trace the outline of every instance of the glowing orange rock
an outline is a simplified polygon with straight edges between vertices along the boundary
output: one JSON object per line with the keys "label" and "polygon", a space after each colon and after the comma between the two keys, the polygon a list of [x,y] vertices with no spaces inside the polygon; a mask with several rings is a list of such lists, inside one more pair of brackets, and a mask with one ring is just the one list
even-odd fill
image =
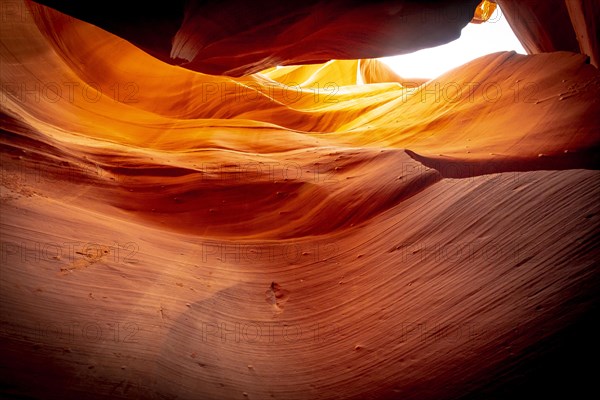
{"label": "glowing orange rock", "polygon": [[[38,398],[323,399],[422,399],[549,397],[582,398],[596,378],[581,359],[597,341],[595,330],[600,283],[597,270],[600,181],[597,166],[600,133],[599,72],[580,54],[561,52],[525,56],[507,52],[486,55],[429,82],[407,82],[376,60],[358,58],[398,49],[381,45],[396,37],[410,39],[422,34],[422,20],[395,29],[374,23],[440,6],[436,3],[401,2],[396,10],[386,1],[371,9],[323,2],[296,9],[275,1],[273,10],[233,3],[196,3],[184,13],[175,3],[151,11],[159,21],[151,35],[146,20],[122,24],[123,15],[113,14],[112,33],[38,4],[27,3],[34,16],[0,23],[1,268],[0,283],[1,395]],[[411,47],[450,39],[460,23],[429,31]],[[336,54],[356,59],[275,68],[273,64],[325,60]],[[212,76],[191,69],[239,75],[260,70],[242,77]],[[338,19],[321,24],[329,9],[340,12]],[[246,14],[257,30],[237,24]],[[194,59],[183,68],[160,61],[182,62],[182,58]],[[110,23],[109,16],[96,12],[99,25]],[[231,20],[204,17],[231,13]]]}

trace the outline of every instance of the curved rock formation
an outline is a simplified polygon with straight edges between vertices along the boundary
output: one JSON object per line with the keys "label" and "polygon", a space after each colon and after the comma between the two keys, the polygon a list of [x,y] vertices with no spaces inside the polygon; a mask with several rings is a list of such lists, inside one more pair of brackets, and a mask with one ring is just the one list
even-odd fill
{"label": "curved rock formation", "polygon": [[[245,3],[179,2],[137,10],[156,19],[138,19],[57,1],[48,3],[98,26],[31,2],[9,4],[1,27],[1,244],[2,396],[26,398],[255,399],[497,399],[556,395],[581,397],[590,390],[593,374],[582,360],[592,358],[600,288],[598,262],[600,176],[597,161],[600,138],[600,72],[582,54],[564,51],[526,55],[504,52],[487,55],[428,82],[409,82],[371,58],[451,40],[469,19],[427,24],[397,26],[398,18],[463,7],[465,2],[400,2],[396,9],[386,1],[367,9],[359,3],[308,2],[302,7],[268,1],[249,7]],[[338,17],[322,22],[331,10]],[[472,19],[476,4],[468,3]]]}
{"label": "curved rock formation", "polygon": [[[319,1],[285,2],[273,0],[262,0],[251,2],[237,0],[219,1],[174,1],[153,3],[124,10],[121,2],[92,1],[85,4],[59,0],[38,2],[101,27],[129,41],[162,61],[204,73],[238,76],[259,72],[272,66],[294,64],[320,63],[332,59],[374,58],[410,52],[446,43],[460,37],[460,31],[473,17],[478,0],[426,1]],[[45,18],[46,9],[31,2],[32,12]],[[62,24],[49,27],[50,34],[59,34]]]}
{"label": "curved rock formation", "polygon": [[509,0],[498,0],[509,23],[521,42],[524,48],[530,53],[561,51],[581,52],[589,56],[593,65],[599,66],[600,56],[598,42],[600,35],[600,4],[593,0],[554,0],[550,1],[532,0],[519,1]]}

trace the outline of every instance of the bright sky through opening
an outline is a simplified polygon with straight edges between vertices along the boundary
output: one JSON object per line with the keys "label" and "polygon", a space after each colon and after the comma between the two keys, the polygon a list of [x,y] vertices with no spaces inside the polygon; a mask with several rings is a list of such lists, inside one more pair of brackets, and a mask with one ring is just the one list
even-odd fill
{"label": "bright sky through opening", "polygon": [[435,78],[448,71],[484,55],[500,51],[508,51],[512,50],[522,54],[526,53],[498,6],[488,21],[481,24],[468,24],[462,31],[459,39],[441,46],[421,50],[410,54],[381,58],[380,59],[402,78],[424,78],[428,79]]}

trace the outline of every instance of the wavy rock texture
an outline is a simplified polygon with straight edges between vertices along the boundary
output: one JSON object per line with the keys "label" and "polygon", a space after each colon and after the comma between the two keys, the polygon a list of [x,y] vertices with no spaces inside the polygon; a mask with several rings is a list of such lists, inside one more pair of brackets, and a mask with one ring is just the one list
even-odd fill
{"label": "wavy rock texture", "polygon": [[553,0],[549,1],[533,0],[516,1],[512,0],[498,0],[509,23],[519,38],[525,49],[530,53],[561,51],[580,52],[589,56],[592,64],[598,67],[600,60],[598,41],[600,34],[600,4],[593,0]]}
{"label": "wavy rock texture", "polygon": [[[1,239],[2,394],[6,397],[32,398],[277,399],[397,399],[514,398],[556,395],[583,398],[595,373],[586,366],[597,346],[599,209],[600,179],[596,163],[600,138],[600,73],[579,54],[559,52],[523,56],[508,51],[485,56],[426,83],[402,79],[376,60],[335,60],[317,64],[265,69],[264,55],[295,62],[324,60],[341,53],[319,53],[310,41],[284,50],[294,54],[289,59],[247,36],[247,60],[233,66],[225,54],[241,51],[221,37],[211,37],[213,52],[199,53],[183,39],[177,50],[197,69],[233,75],[260,67],[261,72],[241,77],[207,75],[159,61],[140,41],[146,31],[116,21],[128,42],[95,26],[34,3],[11,3],[10,9],[28,12],[1,25],[2,132]],[[313,9],[296,17],[294,38],[313,30],[308,22],[321,7],[341,7],[341,3],[308,3]],[[357,46],[337,49],[356,59],[368,48],[387,51],[379,41],[349,41]],[[202,11],[187,17],[177,35],[193,35]],[[456,27],[442,25],[430,35],[447,38]],[[276,8],[257,15],[269,22],[284,12]],[[214,30],[240,29],[234,18]],[[274,21],[272,27],[287,35],[291,25]],[[367,14],[364,26],[386,33],[389,26],[373,26]],[[330,38],[334,23],[314,38]],[[348,13],[362,13],[360,6],[347,6]],[[165,52],[169,45],[147,37]]]}
{"label": "wavy rock texture", "polygon": [[[373,58],[410,52],[446,43],[460,37],[460,31],[474,16],[474,10],[480,0],[420,1],[319,1],[285,2],[274,0],[261,0],[250,2],[238,0],[217,1],[181,0],[146,4],[142,7],[123,8],[121,2],[89,1],[84,4],[60,0],[50,0],[39,2],[110,31],[138,46],[162,61],[203,73],[236,76],[259,72],[271,66],[294,64],[318,63],[333,59]],[[45,9],[30,2],[35,14],[44,13]],[[59,21],[53,32],[59,33],[62,26]]]}

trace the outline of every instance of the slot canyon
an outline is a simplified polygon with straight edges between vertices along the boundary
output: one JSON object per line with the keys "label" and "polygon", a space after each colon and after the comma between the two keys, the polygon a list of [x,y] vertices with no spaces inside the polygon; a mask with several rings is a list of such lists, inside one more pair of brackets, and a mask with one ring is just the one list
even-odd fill
{"label": "slot canyon", "polygon": [[[600,178],[598,158],[600,147],[600,4],[595,0],[304,1],[178,0],[152,2],[39,0],[0,0],[0,50],[0,397],[10,399],[255,399],[311,400],[584,399],[597,397],[600,278]],[[465,26],[492,24],[491,14],[500,11],[527,54],[510,51],[491,52],[432,78],[403,76],[380,59],[444,45],[459,39]]]}

